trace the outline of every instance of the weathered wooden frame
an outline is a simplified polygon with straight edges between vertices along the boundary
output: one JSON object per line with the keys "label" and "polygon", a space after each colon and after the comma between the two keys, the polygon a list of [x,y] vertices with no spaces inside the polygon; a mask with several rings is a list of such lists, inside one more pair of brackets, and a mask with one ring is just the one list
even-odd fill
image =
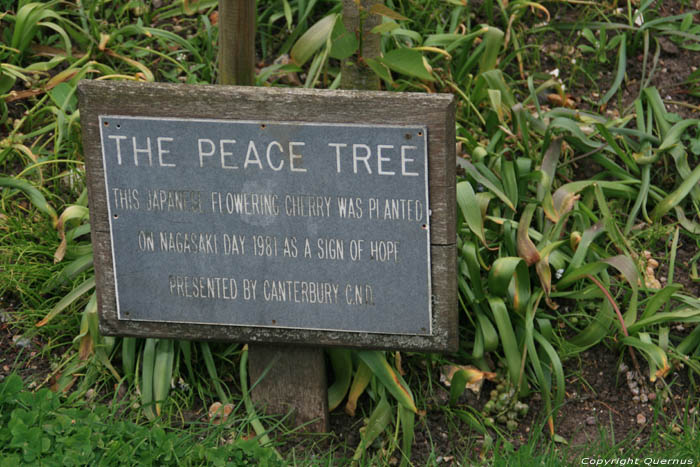
{"label": "weathered wooden frame", "polygon": [[[364,91],[340,91],[272,88],[99,81],[81,81],[78,87],[90,205],[90,217],[101,332],[106,335],[311,345],[434,351],[456,351],[458,343],[456,253],[455,149],[454,98],[449,94],[423,94]],[[239,120],[410,125],[425,125],[428,129],[429,198],[431,213],[432,336],[425,336],[231,326],[118,320],[117,315],[110,233],[99,125],[99,115],[115,115],[155,117],[204,118]]]}

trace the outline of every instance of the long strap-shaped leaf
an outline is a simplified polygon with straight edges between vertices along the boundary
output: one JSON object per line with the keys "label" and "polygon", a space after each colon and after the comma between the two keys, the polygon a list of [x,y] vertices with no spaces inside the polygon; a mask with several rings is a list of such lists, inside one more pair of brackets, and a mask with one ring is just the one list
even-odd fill
{"label": "long strap-shaped leaf", "polygon": [[417,413],[415,402],[411,391],[404,379],[387,361],[384,352],[373,350],[364,350],[358,352],[358,357],[371,369],[373,373],[386,388],[397,400],[401,404],[412,411]]}
{"label": "long strap-shaped leaf", "polygon": [[38,327],[44,326],[58,314],[74,302],[81,296],[95,287],[95,277],[93,276],[86,280],[61,299],[47,315],[39,322],[35,325]]}
{"label": "long strap-shaped leaf", "polygon": [[38,188],[25,180],[8,177],[0,177],[0,187],[5,187],[18,189],[24,193],[39,211],[50,216],[53,222],[54,226],[57,224],[58,218],[56,212],[49,204]]}
{"label": "long strap-shaped leaf", "polygon": [[653,221],[656,222],[664,215],[682,201],[700,181],[700,165],[697,165],[687,178],[684,179],[680,186],[665,198],[655,207],[650,216]]}
{"label": "long strap-shaped leaf", "polygon": [[354,417],[358,398],[364,392],[372,377],[372,371],[361,359],[358,363],[358,367],[348,394],[348,398],[344,409],[347,414]]}
{"label": "long strap-shaped leaf", "polygon": [[390,422],[392,418],[392,414],[391,407],[386,398],[387,397],[382,397],[372,413],[365,427],[362,438],[353,456],[353,461],[356,462],[360,460],[366,450],[372,443],[384,430]]}
{"label": "long strap-shaped leaf", "polygon": [[588,276],[597,274],[612,266],[620,272],[629,284],[632,290],[632,294],[625,315],[625,324],[630,325],[636,321],[637,315],[638,287],[639,279],[637,270],[633,261],[628,257],[624,255],[617,256],[586,264],[568,273],[557,283],[557,287],[562,290],[573,283]]}
{"label": "long strap-shaped leaf", "polygon": [[520,376],[521,370],[521,362],[522,358],[515,335],[506,305],[502,299],[498,297],[489,297],[488,301],[499,333],[507,364],[511,382],[515,383],[521,380]]}
{"label": "long strap-shaped leaf", "polygon": [[486,244],[483,221],[481,210],[471,183],[464,181],[457,184],[456,191],[457,202],[463,217],[469,228],[477,237],[485,246]]}
{"label": "long strap-shaped leaf", "polygon": [[147,337],[143,352],[142,363],[142,368],[141,389],[140,387],[142,405],[146,416],[152,421],[155,417],[153,410],[153,387],[154,377],[153,379],[156,351],[156,347],[158,339]]}
{"label": "long strap-shaped leaf", "polygon": [[490,293],[498,297],[507,297],[511,300],[516,311],[520,313],[523,313],[530,299],[530,281],[528,269],[526,264],[522,258],[512,257],[499,258],[494,262],[489,275],[488,281]]}
{"label": "long strap-shaped leaf", "polygon": [[169,393],[172,377],[174,358],[174,341],[171,339],[160,339],[156,348],[156,353],[153,372],[153,396],[157,415],[160,416],[161,412],[162,403],[167,397]]}
{"label": "long strap-shaped leaf", "polygon": [[328,389],[328,410],[331,411],[338,407],[347,393],[351,383],[353,366],[350,350],[344,349],[328,349],[327,351],[330,358],[332,368],[335,379],[333,384]]}

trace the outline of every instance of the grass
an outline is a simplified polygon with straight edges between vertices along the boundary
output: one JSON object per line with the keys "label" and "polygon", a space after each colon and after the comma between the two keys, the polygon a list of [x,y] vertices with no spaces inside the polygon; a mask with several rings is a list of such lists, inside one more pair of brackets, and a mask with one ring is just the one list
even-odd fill
{"label": "grass", "polygon": [[[657,90],[669,42],[682,54],[697,58],[700,28],[690,5],[679,3],[671,16],[664,2],[569,3],[436,1],[410,2],[387,0],[380,28],[382,57],[365,61],[389,91],[450,92],[457,96],[459,286],[461,349],[452,356],[339,351],[328,354],[335,381],[329,397],[336,407],[360,400],[354,422],[364,426],[354,442],[312,438],[304,448],[285,446],[287,463],[331,465],[336,455],[368,464],[457,461],[501,465],[557,464],[584,456],[607,459],[620,456],[700,459],[693,379],[700,373],[700,300],[695,291],[700,233],[700,125],[696,118],[698,74],[691,71],[673,87]],[[31,358],[50,361],[50,370],[33,384],[58,390],[27,392],[15,377],[5,376],[3,457],[26,462],[52,455],[113,464],[122,455],[152,463],[211,463],[278,459],[264,437],[272,437],[277,447],[298,435],[274,420],[257,418],[246,390],[246,350],[240,346],[149,340],[103,338],[98,332],[80,126],[74,87],[81,78],[197,83],[217,82],[216,2],[85,1],[8,4],[3,8],[0,57],[0,305],[11,313],[1,329],[43,344]],[[598,427],[602,439],[583,448],[566,445],[558,430],[570,384],[569,363],[603,342],[647,379],[664,380],[680,369],[691,378],[684,411],[657,401],[651,430],[619,440],[605,424]],[[336,16],[342,10],[338,1],[271,0],[258,3],[257,85],[337,88],[342,60],[355,56],[358,43],[347,39]],[[542,406],[523,445],[517,448],[507,413],[541,393]],[[217,401],[233,408],[227,426],[186,422],[190,408]],[[464,403],[467,384],[480,382],[489,390],[503,384],[502,408],[481,412],[487,393],[471,406]],[[76,427],[52,432],[39,422],[44,406],[53,425],[75,414]],[[439,377],[446,366],[453,374],[450,388]],[[133,397],[118,403],[118,389],[128,387]],[[87,398],[96,391],[106,397],[106,405]],[[145,441],[132,449],[126,446],[137,438]],[[433,414],[447,427],[434,426]]]}
{"label": "grass", "polygon": [[[161,465],[282,465],[271,448],[260,447],[256,440],[230,434],[226,424],[192,423],[184,429],[158,423],[143,425],[120,419],[120,414],[128,403],[114,399],[106,403],[93,404],[85,401],[64,402],[59,395],[45,388],[34,392],[23,387],[21,378],[14,373],[0,382],[0,407],[2,411],[0,465],[29,465],[39,462],[44,465],[116,465],[120,464]],[[238,421],[237,426],[245,427]]]}

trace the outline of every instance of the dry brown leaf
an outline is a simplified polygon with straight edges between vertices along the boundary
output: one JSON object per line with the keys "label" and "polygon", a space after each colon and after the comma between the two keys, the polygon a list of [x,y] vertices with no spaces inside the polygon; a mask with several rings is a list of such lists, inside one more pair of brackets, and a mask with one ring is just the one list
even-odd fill
{"label": "dry brown leaf", "polygon": [[100,35],[100,41],[98,45],[98,50],[103,51],[104,51],[108,42],[110,38],[110,35],[102,33]]}
{"label": "dry brown leaf", "polygon": [[223,404],[219,402],[214,402],[210,407],[208,411],[209,420],[214,424],[220,424],[226,422],[226,421],[233,410],[233,404]]}
{"label": "dry brown leaf", "polygon": [[570,95],[566,95],[562,96],[559,94],[551,93],[546,96],[549,103],[553,105],[567,107],[572,109],[576,107],[576,103],[571,97]]}
{"label": "dry brown leaf", "polygon": [[441,367],[440,382],[449,388],[454,375],[459,371],[465,371],[468,376],[467,388],[476,393],[480,392],[484,379],[494,381],[497,377],[496,373],[482,371],[475,367],[470,365],[445,365]]}

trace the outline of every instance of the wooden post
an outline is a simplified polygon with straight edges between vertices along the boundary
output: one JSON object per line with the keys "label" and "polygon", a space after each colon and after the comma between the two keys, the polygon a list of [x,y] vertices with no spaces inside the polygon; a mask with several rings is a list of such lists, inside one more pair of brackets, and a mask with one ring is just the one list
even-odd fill
{"label": "wooden post", "polygon": [[269,366],[267,373],[252,390],[252,396],[257,406],[264,407],[268,414],[284,414],[292,412],[290,424],[294,426],[304,425],[304,430],[312,432],[327,432],[329,428],[328,400],[324,353],[322,348],[279,345],[249,344],[249,366],[250,384],[254,385]]}
{"label": "wooden post", "polygon": [[[255,386],[252,391],[252,397],[256,404],[270,414],[285,414],[292,411],[292,424],[298,426],[303,424],[307,431],[324,432],[328,431],[328,403],[324,353],[322,348],[305,348],[294,346],[259,344],[249,344],[249,366],[250,384]],[[256,19],[255,0],[219,0],[219,36],[220,84],[253,85],[255,81],[255,29]],[[260,378],[267,369],[265,376]]]}

